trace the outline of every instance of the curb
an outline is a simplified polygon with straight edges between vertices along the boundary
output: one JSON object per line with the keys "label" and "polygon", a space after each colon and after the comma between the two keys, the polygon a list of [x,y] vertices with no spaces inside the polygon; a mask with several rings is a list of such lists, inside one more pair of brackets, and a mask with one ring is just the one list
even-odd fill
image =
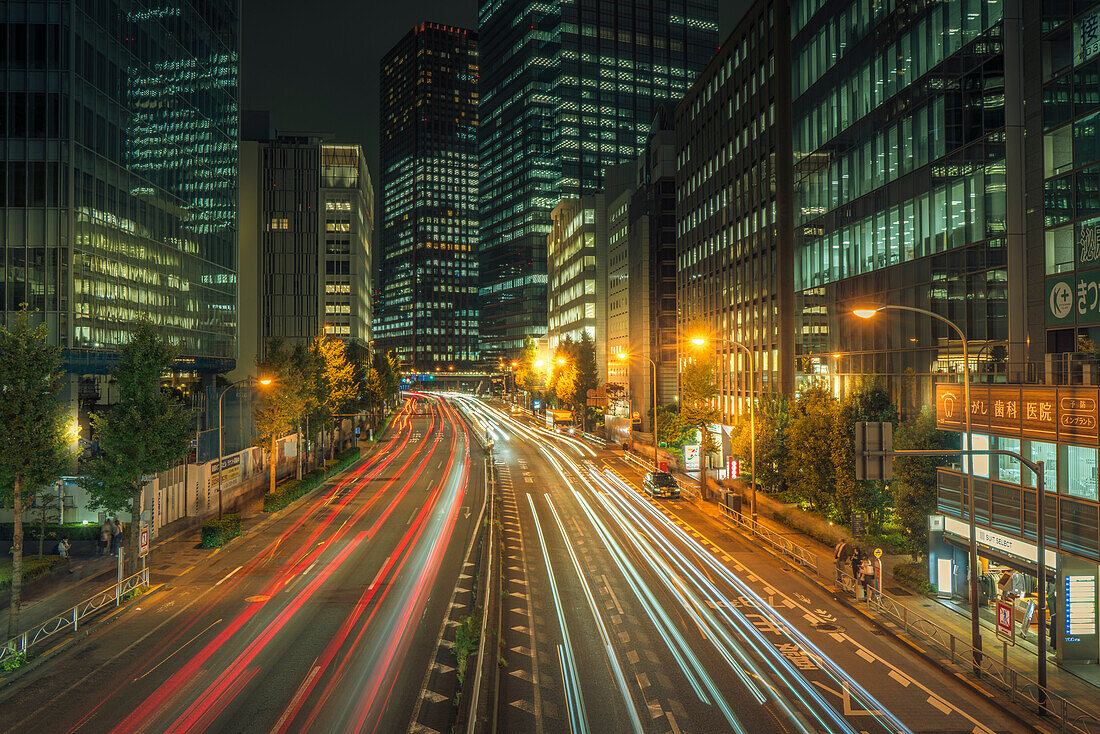
{"label": "curb", "polygon": [[[784,562],[829,595],[834,601],[859,614],[875,627],[895,640],[904,644],[920,656],[922,660],[933,665],[946,675],[962,682],[975,692],[987,699],[997,698],[977,683],[948,664],[933,656],[914,642],[896,631],[892,627],[866,611],[853,600],[821,581],[816,574],[812,575],[803,567],[792,562],[769,547],[757,546],[765,550],[774,557]],[[1037,721],[1045,721],[1040,717],[1026,709],[1021,712],[1021,705],[1012,700],[1011,706],[1001,706],[1002,711],[1020,723],[1037,730]],[[716,517],[727,530],[746,540],[751,540],[738,529],[727,523],[720,517]]]}

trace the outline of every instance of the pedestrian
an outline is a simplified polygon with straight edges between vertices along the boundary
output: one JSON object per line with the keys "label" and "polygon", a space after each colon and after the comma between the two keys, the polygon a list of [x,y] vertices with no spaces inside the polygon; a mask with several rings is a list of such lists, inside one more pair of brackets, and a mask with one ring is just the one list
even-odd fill
{"label": "pedestrian", "polygon": [[113,521],[112,530],[112,554],[116,553],[121,549],[123,542],[123,532],[121,523],[116,517]]}
{"label": "pedestrian", "polygon": [[110,547],[112,536],[112,527],[109,521],[105,518],[100,528],[100,533],[98,543],[98,555],[102,556],[110,552]]}
{"label": "pedestrian", "polygon": [[874,565],[869,556],[865,556],[862,562],[860,580],[863,590],[863,601],[867,601],[870,599],[869,592],[869,588],[874,581],[875,577]]}
{"label": "pedestrian", "polygon": [[849,564],[851,571],[851,578],[853,582],[853,589],[857,600],[859,595],[859,586],[858,582],[863,558],[861,549],[857,546],[854,550],[849,560]]}
{"label": "pedestrian", "polygon": [[67,538],[63,538],[59,541],[57,549],[58,555],[66,560],[67,568],[69,573],[73,573],[70,550],[71,546],[71,541]]}
{"label": "pedestrian", "polygon": [[842,538],[835,547],[834,552],[834,561],[836,572],[836,581],[838,585],[842,583],[843,579],[843,569],[848,560],[850,553],[846,540]]}

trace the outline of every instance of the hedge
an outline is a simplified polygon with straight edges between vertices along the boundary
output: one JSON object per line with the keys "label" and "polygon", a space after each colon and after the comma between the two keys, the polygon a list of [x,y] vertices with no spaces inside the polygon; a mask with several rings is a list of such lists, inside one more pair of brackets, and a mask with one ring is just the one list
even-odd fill
{"label": "hedge", "polygon": [[[24,556],[23,561],[23,580],[24,584],[32,580],[47,574],[55,568],[66,563],[65,559],[56,555],[47,555],[42,557],[34,556]],[[0,590],[9,589],[11,584],[12,563],[0,564]]]}
{"label": "hedge", "polygon": [[[303,476],[301,480],[294,479],[278,485],[275,490],[264,495],[263,512],[274,512],[282,509],[319,486],[325,480],[326,474],[325,470],[317,469]],[[338,454],[334,462],[328,462],[328,470],[331,474],[344,470],[360,458],[360,448],[353,447],[343,452]]]}
{"label": "hedge", "polygon": [[935,590],[929,582],[928,573],[928,566],[926,562],[914,562],[910,563],[897,564],[893,570],[893,578],[902,585],[921,594],[928,595],[934,594]]}
{"label": "hedge", "polygon": [[204,548],[214,548],[223,546],[231,540],[241,534],[241,515],[237,513],[225,515],[220,519],[213,519],[205,523],[202,528],[200,545]]}
{"label": "hedge", "polygon": [[[96,542],[99,538],[100,526],[95,523],[84,524],[80,523],[68,523],[61,525],[54,523],[47,523],[45,527],[45,540],[56,542],[64,537],[72,541],[87,540]],[[38,541],[40,526],[33,517],[24,513],[23,528],[25,542],[32,540]],[[0,523],[0,541],[12,541],[14,532],[14,524],[10,522]]]}

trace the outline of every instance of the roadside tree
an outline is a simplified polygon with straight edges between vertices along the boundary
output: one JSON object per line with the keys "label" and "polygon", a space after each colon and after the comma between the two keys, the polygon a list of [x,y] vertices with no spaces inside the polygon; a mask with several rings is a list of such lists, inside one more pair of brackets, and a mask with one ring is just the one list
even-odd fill
{"label": "roadside tree", "polygon": [[701,437],[700,460],[700,497],[707,497],[706,462],[708,455],[718,450],[718,445],[711,436],[708,426],[721,421],[721,411],[714,405],[718,391],[715,382],[713,362],[709,359],[696,358],[690,361],[681,371],[681,391],[682,397],[679,415],[679,425],[683,428],[689,428],[698,431]]}
{"label": "roadside tree", "polygon": [[[921,553],[927,548],[928,516],[935,511],[937,488],[937,468],[950,462],[952,457],[924,456],[896,457],[894,464],[893,498],[898,521],[913,553]],[[894,437],[894,449],[933,449],[943,450],[960,447],[959,434],[936,430],[934,413],[927,408],[919,414],[899,424]]]}
{"label": "roadside tree", "polygon": [[59,399],[62,378],[60,350],[48,345],[46,325],[30,326],[27,312],[18,313],[11,328],[0,325],[0,427],[0,501],[12,503],[14,520],[12,551],[12,571],[8,636],[18,634],[23,572],[23,528],[24,492],[34,493],[60,476],[71,461],[66,411]]}

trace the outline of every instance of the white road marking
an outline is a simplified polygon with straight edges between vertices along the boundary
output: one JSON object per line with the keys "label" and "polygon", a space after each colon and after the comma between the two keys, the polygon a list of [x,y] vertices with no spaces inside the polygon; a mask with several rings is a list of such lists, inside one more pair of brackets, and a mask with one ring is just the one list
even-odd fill
{"label": "white road marking", "polygon": [[213,585],[216,587],[220,585],[230,578],[243,568],[243,566],[238,566],[227,574],[227,575]]}

